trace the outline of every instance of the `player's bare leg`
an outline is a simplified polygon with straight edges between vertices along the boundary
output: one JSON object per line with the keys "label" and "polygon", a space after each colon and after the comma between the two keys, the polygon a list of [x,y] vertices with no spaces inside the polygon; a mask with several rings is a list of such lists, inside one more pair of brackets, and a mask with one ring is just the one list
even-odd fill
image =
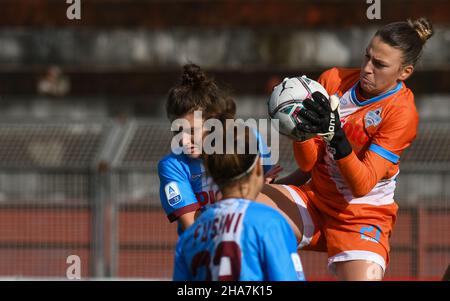
{"label": "player's bare leg", "polygon": [[287,220],[291,226],[297,239],[297,241],[299,244],[302,238],[303,228],[303,223],[300,212],[296,204],[288,190],[285,189],[282,185],[272,184],[266,184],[263,188],[261,193],[257,196],[256,201],[257,202],[265,204],[279,211]]}
{"label": "player's bare leg", "polygon": [[378,264],[371,261],[363,260],[354,260],[352,261],[339,262],[335,263],[336,267],[336,272],[338,280],[351,281],[381,281],[384,275],[382,267]]}

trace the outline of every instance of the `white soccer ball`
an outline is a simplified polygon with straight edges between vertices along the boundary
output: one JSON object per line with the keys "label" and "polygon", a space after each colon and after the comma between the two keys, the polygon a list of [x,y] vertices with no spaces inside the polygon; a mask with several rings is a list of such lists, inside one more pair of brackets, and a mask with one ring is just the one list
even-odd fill
{"label": "white soccer ball", "polygon": [[317,82],[304,76],[300,77],[285,78],[282,83],[275,86],[268,102],[268,110],[270,118],[279,120],[277,129],[276,123],[273,123],[275,127],[280,133],[293,139],[303,141],[316,136],[316,134],[302,132],[296,129],[297,124],[307,122],[299,114],[300,111],[304,109],[303,102],[306,99],[312,99],[312,94],[317,91],[321,92],[323,94],[328,98],[330,98],[324,87]]}

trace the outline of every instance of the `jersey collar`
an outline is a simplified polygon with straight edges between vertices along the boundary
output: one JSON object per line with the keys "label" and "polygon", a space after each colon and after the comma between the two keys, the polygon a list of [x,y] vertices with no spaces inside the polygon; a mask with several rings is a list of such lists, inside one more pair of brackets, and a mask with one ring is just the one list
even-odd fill
{"label": "jersey collar", "polygon": [[374,103],[378,101],[382,100],[398,92],[402,87],[402,82],[399,82],[396,87],[382,94],[377,96],[363,101],[359,101],[356,95],[356,88],[360,82],[359,80],[351,89],[350,93],[351,95],[351,99],[353,103],[359,106],[363,106]]}

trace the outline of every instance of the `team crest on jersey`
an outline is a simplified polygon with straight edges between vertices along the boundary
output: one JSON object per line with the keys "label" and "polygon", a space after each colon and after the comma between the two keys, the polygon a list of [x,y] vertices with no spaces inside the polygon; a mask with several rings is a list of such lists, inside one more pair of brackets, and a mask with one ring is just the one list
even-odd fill
{"label": "team crest on jersey", "polygon": [[382,108],[380,108],[367,112],[364,118],[365,124],[365,128],[370,128],[368,127],[374,126],[375,127],[379,125],[382,120],[381,116],[381,112]]}
{"label": "team crest on jersey", "polygon": [[178,186],[175,182],[169,182],[164,188],[167,200],[168,200],[169,205],[173,206],[181,202],[182,198]]}

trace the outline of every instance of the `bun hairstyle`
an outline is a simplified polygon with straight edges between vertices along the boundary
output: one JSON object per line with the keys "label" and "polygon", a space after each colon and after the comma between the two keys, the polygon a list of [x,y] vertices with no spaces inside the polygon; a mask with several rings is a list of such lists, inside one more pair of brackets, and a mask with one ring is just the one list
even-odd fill
{"label": "bun hairstyle", "polygon": [[425,18],[420,18],[414,21],[408,20],[408,24],[415,30],[424,44],[433,34],[433,26],[429,20]]}
{"label": "bun hairstyle", "polygon": [[[239,125],[237,126],[228,127],[224,132],[223,137],[223,144],[224,148],[222,153],[204,154],[203,157],[203,161],[207,172],[223,192],[228,187],[244,181],[247,179],[256,166],[256,164],[259,154],[256,137],[252,129],[244,125]],[[234,131],[234,137],[232,141],[232,147],[226,145],[227,135],[229,135],[231,131]],[[229,150],[233,150],[231,154]]]}
{"label": "bun hairstyle", "polygon": [[196,110],[203,110],[203,118],[217,118],[222,120],[230,118],[234,118],[236,109],[234,101],[230,95],[225,91],[219,88],[215,81],[206,75],[198,65],[190,63],[183,66],[183,71],[180,83],[170,89],[166,105],[166,109],[167,117],[172,121]]}
{"label": "bun hairstyle", "polygon": [[424,44],[434,33],[433,31],[433,27],[431,23],[428,19],[424,18],[420,18],[414,21],[408,20],[407,19],[408,24],[415,30]]}
{"label": "bun hairstyle", "polygon": [[207,77],[200,67],[194,64],[188,64],[183,66],[183,73],[181,79],[181,85],[184,86],[189,87],[192,89],[196,89],[204,87],[215,86],[215,84],[211,79],[207,78]]}
{"label": "bun hairstyle", "polygon": [[422,17],[414,21],[408,20],[404,22],[397,22],[388,24],[377,31],[375,35],[381,38],[384,42],[393,47],[399,49],[403,52],[403,66],[410,65],[415,66],[421,56],[423,47],[428,39],[434,34],[432,23],[427,19]]}

